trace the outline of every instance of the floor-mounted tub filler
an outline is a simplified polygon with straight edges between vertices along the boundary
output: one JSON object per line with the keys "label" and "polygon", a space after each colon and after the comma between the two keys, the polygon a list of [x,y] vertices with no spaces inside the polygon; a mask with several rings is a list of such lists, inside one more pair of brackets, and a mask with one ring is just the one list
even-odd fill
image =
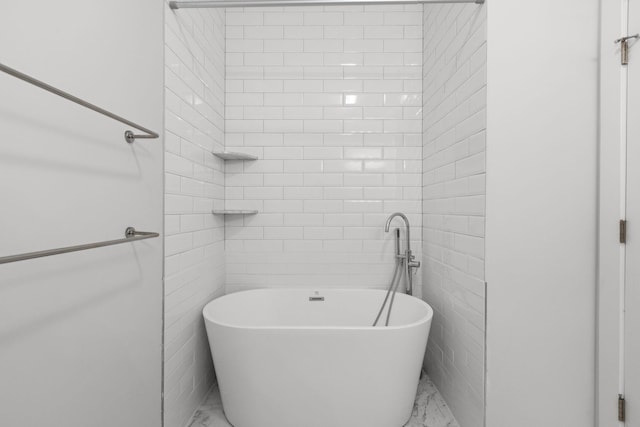
{"label": "floor-mounted tub filler", "polygon": [[396,296],[389,326],[371,326],[386,292],[381,290],[333,290],[261,289],[230,294],[214,300],[205,306],[203,313],[225,413],[233,427],[401,427],[410,419],[433,313],[431,307],[420,299],[400,293]]}

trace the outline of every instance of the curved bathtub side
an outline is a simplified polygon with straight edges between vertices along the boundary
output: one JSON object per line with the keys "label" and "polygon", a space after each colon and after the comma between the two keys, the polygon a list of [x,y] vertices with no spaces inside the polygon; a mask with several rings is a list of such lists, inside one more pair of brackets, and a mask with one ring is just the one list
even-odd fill
{"label": "curved bathtub side", "polygon": [[401,427],[410,418],[431,322],[430,318],[424,322],[404,328],[333,329],[239,328],[221,325],[207,320],[206,326],[226,416],[235,427]]}

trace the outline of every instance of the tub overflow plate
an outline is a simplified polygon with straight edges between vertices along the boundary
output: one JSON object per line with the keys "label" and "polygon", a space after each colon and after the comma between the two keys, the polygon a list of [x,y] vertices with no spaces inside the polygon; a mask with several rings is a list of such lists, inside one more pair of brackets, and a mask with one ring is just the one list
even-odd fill
{"label": "tub overflow plate", "polygon": [[317,302],[324,301],[324,297],[319,295],[319,292],[315,291],[317,292],[314,292],[314,296],[310,296],[309,299],[309,301],[313,302]]}

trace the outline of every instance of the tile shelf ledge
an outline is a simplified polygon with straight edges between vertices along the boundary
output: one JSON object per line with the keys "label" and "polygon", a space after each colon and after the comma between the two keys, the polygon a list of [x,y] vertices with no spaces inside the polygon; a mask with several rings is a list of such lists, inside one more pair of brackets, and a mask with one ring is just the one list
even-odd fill
{"label": "tile shelf ledge", "polygon": [[224,209],[222,210],[214,210],[213,209],[212,214],[217,215],[251,215],[258,214],[258,210],[240,210]]}
{"label": "tile shelf ledge", "polygon": [[244,153],[224,151],[222,152],[212,152],[213,155],[220,158],[224,160],[258,160],[258,157],[256,156]]}

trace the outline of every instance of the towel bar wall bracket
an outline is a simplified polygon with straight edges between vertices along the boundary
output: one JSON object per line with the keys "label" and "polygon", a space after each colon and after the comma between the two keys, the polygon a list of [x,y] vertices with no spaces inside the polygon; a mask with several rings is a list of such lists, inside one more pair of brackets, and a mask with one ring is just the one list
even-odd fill
{"label": "towel bar wall bracket", "polygon": [[154,135],[150,135],[134,134],[135,133],[127,129],[124,134],[125,139],[128,143],[132,143],[137,139],[153,139],[159,137]]}

